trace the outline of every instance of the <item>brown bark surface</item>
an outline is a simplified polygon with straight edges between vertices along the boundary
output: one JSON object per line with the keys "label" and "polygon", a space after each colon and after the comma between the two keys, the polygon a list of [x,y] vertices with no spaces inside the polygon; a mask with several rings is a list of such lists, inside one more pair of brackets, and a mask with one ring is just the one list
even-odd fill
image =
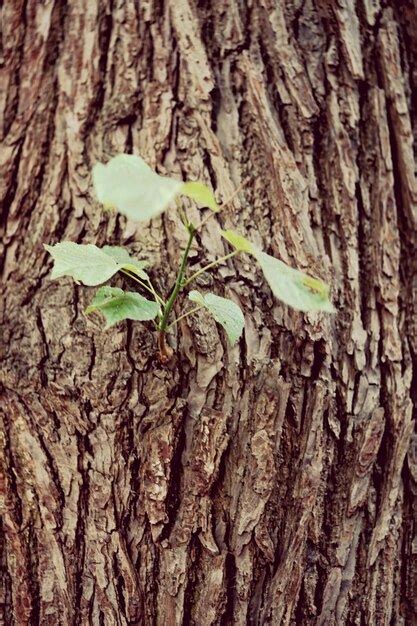
{"label": "brown bark surface", "polygon": [[[269,0],[208,2],[193,0],[4,0],[0,105],[3,288],[1,409],[3,413],[5,502],[2,520],[3,620],[4,625],[237,625],[252,624],[409,625],[417,623],[417,439],[413,431],[413,372],[417,351],[416,308],[416,210],[417,4],[412,0]],[[210,260],[227,252],[219,228],[235,228],[278,257],[331,283],[337,315],[301,314],[278,303],[247,257],[234,259],[214,273],[216,293],[233,298],[245,310],[246,333],[238,345],[230,349],[218,327],[204,316],[183,323],[171,340],[176,356],[168,368],[159,365],[151,326],[123,322],[107,333],[83,312],[93,292],[66,279],[50,281],[50,260],[42,245],[63,240],[124,245],[141,256],[150,255],[159,289],[169,291],[185,238],[174,209],[144,227],[104,213],[93,198],[90,177],[91,165],[123,151],[139,153],[161,173],[209,182],[222,202],[246,179],[248,183],[229,208],[208,223],[201,238]],[[192,261],[197,269],[203,258],[196,248]]]}

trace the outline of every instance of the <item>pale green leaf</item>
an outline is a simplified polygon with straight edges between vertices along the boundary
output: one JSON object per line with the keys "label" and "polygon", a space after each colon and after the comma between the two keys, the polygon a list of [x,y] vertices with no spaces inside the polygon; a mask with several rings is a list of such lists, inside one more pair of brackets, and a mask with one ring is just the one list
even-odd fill
{"label": "pale green leaf", "polygon": [[281,261],[261,251],[243,236],[230,229],[221,233],[224,238],[237,250],[251,254],[256,258],[272,291],[277,298],[296,309],[304,311],[319,311],[334,312],[335,310],[329,299],[329,286],[322,281],[292,268]]}
{"label": "pale green leaf", "polygon": [[61,242],[52,246],[44,245],[45,249],[51,254],[54,260],[54,267],[50,276],[54,279],[64,276],[69,276],[87,286],[95,286],[105,282],[121,269],[128,269],[138,275],[146,278],[147,276],[143,271],[144,262],[133,259],[127,251],[121,252],[122,248],[107,246],[100,248],[92,244],[78,244],[74,242]]}
{"label": "pale green leaf", "polygon": [[114,259],[99,248],[92,244],[81,245],[73,242],[61,242],[52,246],[46,245],[44,247],[52,256],[54,260],[54,266],[51,276],[54,279],[64,276],[71,276],[75,281],[79,281],[88,286],[95,286],[107,281],[110,278],[118,271],[119,265]]}
{"label": "pale green leaf", "polygon": [[159,215],[170,205],[177,196],[181,194],[193,199],[201,206],[207,206],[216,212],[218,208],[213,193],[206,185],[200,182],[188,182],[188,183],[156,174],[140,156],[126,154],[120,154],[113,158],[106,164],[97,163],[93,168],[92,173],[93,183],[98,200],[107,208],[113,208],[130,219],[138,221],[146,221]]}
{"label": "pale green leaf", "polygon": [[188,182],[184,183],[181,189],[181,194],[193,199],[199,206],[211,208],[215,212],[219,210],[219,206],[217,204],[213,193],[208,186],[201,182],[197,181],[198,182]]}
{"label": "pale green leaf", "polygon": [[253,255],[254,250],[254,246],[248,239],[232,230],[222,230],[221,233],[222,237],[228,241],[235,249],[239,251],[248,253]]}
{"label": "pale green leaf", "polygon": [[277,298],[296,309],[303,311],[319,311],[334,312],[334,308],[329,299],[329,287],[323,281],[309,276],[301,272],[290,267],[281,261],[255,248],[254,254],[260,265],[264,275],[272,291]]}
{"label": "pale green leaf", "polygon": [[203,294],[193,289],[188,296],[190,300],[199,304],[207,309],[211,313],[214,318],[225,330],[231,345],[234,345],[241,335],[244,328],[244,316],[239,306],[231,300],[216,295],[212,293]]}
{"label": "pale green leaf", "polygon": [[86,310],[87,314],[96,311],[100,311],[104,316],[106,320],[106,329],[120,321],[127,319],[138,321],[143,321],[155,319],[158,314],[160,306],[156,303],[148,300],[136,292],[126,292],[119,288],[106,286],[100,288],[96,293],[91,303]]}
{"label": "pale green leaf", "polygon": [[183,182],[156,174],[143,159],[136,155],[120,154],[109,161],[106,165],[98,163],[93,167],[92,175],[94,187],[99,201],[107,208],[114,208],[120,213],[133,220],[140,221],[146,221],[162,213],[180,192],[183,186]]}

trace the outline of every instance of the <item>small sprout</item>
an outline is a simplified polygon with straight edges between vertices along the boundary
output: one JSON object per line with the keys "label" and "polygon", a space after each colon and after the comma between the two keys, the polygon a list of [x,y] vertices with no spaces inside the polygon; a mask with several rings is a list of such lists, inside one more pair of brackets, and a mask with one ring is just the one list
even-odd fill
{"label": "small sprout", "polygon": [[[202,273],[229,260],[237,254],[245,253],[251,255],[258,263],[273,293],[278,299],[296,309],[303,311],[316,311],[335,312],[329,298],[329,286],[320,280],[298,271],[259,249],[245,237],[231,230],[222,231],[223,238],[233,247],[233,251],[205,265],[186,278],[189,254],[197,228],[188,221],[184,208],[179,205],[181,219],[188,233],[188,241],[183,253],[175,282],[165,300],[156,290],[145,268],[148,264],[131,256],[125,248],[117,246],[98,247],[92,244],[79,244],[67,241],[44,246],[54,259],[52,278],[67,276],[87,286],[95,286],[104,284],[118,272],[123,273],[136,283],[139,289],[146,292],[146,298],[140,293],[106,285],[98,289],[85,313],[99,312],[104,316],[107,328],[126,319],[137,321],[153,321],[158,331],[159,362],[166,363],[173,357],[173,351],[167,342],[166,334],[171,327],[200,308],[205,308],[224,329],[231,344],[235,344],[242,335],[244,327],[244,316],[239,306],[231,300],[212,293],[202,294],[194,289],[188,293],[188,299],[199,305],[170,322],[173,309],[185,289]],[[113,207],[120,213],[133,220],[144,221],[159,215],[182,195],[194,200],[200,207],[208,207],[214,212],[220,210],[212,192],[203,182],[184,182],[158,175],[138,156],[122,154],[110,160],[106,165],[96,164],[93,169],[93,183],[99,201],[106,207]],[[208,218],[200,222],[198,228],[202,229]]]}

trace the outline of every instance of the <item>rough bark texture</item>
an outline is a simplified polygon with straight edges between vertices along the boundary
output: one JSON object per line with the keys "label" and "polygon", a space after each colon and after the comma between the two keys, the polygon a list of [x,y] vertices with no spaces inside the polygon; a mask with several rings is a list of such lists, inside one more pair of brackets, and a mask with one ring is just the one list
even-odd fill
{"label": "rough bark texture", "polygon": [[[413,430],[413,363],[416,358],[416,208],[417,6],[413,0],[220,0],[212,3],[194,0],[4,0],[1,79],[1,195],[4,207],[3,270],[3,387],[5,507],[3,519],[3,623],[8,625],[245,624],[415,624],[417,619],[417,440]],[[50,261],[41,244],[64,240],[127,245],[132,252],[150,251],[156,281],[164,292],[170,288],[185,238],[174,209],[147,227],[104,214],[91,197],[90,166],[124,150],[141,154],[161,173],[210,182],[221,202],[246,178],[248,183],[229,209],[208,223],[201,238],[210,260],[226,252],[219,228],[235,227],[271,253],[332,283],[337,315],[304,315],[279,304],[246,258],[233,260],[216,272],[216,290],[240,303],[246,315],[246,335],[233,350],[217,327],[203,316],[183,324],[171,341],[177,356],[168,368],[158,364],[152,327],[127,323],[107,332],[82,313],[92,293],[68,279],[50,281]],[[193,259],[196,269],[202,259],[196,248]]]}

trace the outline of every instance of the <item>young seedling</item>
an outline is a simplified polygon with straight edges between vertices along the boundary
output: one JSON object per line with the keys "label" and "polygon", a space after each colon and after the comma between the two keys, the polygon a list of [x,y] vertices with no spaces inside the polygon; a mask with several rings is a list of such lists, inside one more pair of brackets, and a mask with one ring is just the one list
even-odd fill
{"label": "young seedling", "polygon": [[[333,312],[334,308],[329,299],[329,287],[323,282],[290,267],[283,262],[265,253],[243,236],[231,230],[222,231],[222,236],[234,250],[209,263],[191,275],[187,275],[189,253],[197,231],[202,228],[208,218],[195,225],[188,220],[185,209],[179,202],[178,210],[188,237],[186,246],[182,254],[175,281],[167,296],[159,294],[155,288],[147,271],[147,262],[134,259],[124,247],[106,245],[100,248],[92,244],[79,244],[67,241],[44,247],[52,255],[54,262],[52,277],[70,276],[77,282],[91,287],[102,285],[119,272],[133,279],[138,287],[138,291],[128,291],[107,285],[99,287],[86,311],[87,315],[97,310],[105,317],[106,329],[125,319],[140,321],[153,321],[158,333],[158,346],[160,363],[168,363],[174,352],[167,342],[166,334],[176,323],[204,308],[224,329],[232,346],[239,340],[244,328],[244,316],[239,306],[231,300],[212,293],[201,293],[194,289],[188,291],[188,298],[194,305],[186,311],[182,294],[199,275],[239,254],[251,255],[258,263],[274,295],[285,304],[302,311],[318,311]],[[105,207],[117,210],[120,214],[137,221],[146,221],[159,215],[182,196],[190,198],[201,207],[208,207],[214,213],[220,210],[210,189],[201,182],[184,182],[158,175],[138,156],[122,154],[110,160],[107,165],[95,164],[92,174],[94,187],[98,199]],[[177,319],[172,319],[173,308],[180,297],[183,311]]]}

